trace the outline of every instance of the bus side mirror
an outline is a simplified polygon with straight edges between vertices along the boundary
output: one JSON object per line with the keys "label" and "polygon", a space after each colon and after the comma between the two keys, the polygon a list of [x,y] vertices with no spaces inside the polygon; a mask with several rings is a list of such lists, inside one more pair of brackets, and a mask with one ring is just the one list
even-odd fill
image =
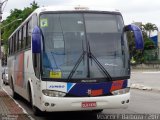
{"label": "bus side mirror", "polygon": [[37,26],[35,27],[34,28],[32,34],[32,53],[41,53],[41,44],[42,34],[41,29]]}
{"label": "bus side mirror", "polygon": [[144,44],[143,37],[141,29],[137,26],[133,24],[131,24],[126,26],[125,27],[125,31],[133,31],[135,39],[136,49],[143,49],[144,48]]}

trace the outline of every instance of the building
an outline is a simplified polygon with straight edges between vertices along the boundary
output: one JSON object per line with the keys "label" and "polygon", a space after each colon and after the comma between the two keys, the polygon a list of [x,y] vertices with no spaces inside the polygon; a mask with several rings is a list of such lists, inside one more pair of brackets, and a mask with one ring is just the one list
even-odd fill
{"label": "building", "polygon": [[158,32],[158,46],[160,49],[160,32]]}
{"label": "building", "polygon": [[142,22],[135,22],[131,24],[134,24],[141,28],[142,26]]}
{"label": "building", "polygon": [[149,38],[154,42],[155,47],[158,48],[158,35],[156,35]]}
{"label": "building", "polygon": [[158,43],[159,52],[158,55],[159,53],[158,57],[159,61],[160,59],[160,32],[158,32]]}

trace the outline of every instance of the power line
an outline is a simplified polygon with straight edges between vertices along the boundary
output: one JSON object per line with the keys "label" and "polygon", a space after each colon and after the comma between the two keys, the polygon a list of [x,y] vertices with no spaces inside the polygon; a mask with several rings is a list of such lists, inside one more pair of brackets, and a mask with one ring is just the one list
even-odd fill
{"label": "power line", "polygon": [[4,7],[2,8],[2,12],[3,12],[8,2],[8,0],[6,0]]}
{"label": "power line", "polygon": [[[2,6],[3,4],[1,0],[0,1],[0,26],[1,26],[2,14]],[[1,47],[2,43],[1,45],[1,28],[0,29],[0,60],[2,58],[2,54]]]}

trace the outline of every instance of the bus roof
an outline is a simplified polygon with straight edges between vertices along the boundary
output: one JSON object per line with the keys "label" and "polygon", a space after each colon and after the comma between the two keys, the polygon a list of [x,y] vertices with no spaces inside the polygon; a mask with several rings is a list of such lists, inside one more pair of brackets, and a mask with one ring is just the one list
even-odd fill
{"label": "bus roof", "polygon": [[93,7],[79,6],[48,6],[44,7],[41,7],[36,10],[36,12],[41,13],[39,12],[43,12],[47,11],[45,12],[50,11],[101,11],[114,12],[118,12],[119,14],[119,10],[118,10],[111,8],[97,7]]}
{"label": "bus roof", "polygon": [[25,23],[28,19],[30,19],[31,16],[35,13],[39,14],[38,15],[42,12],[52,12],[56,11],[54,12],[59,11],[59,12],[62,11],[95,11],[99,12],[97,11],[102,12],[111,12],[120,14],[120,11],[112,8],[95,7],[91,7],[79,6],[45,6],[47,7],[42,7],[38,8],[29,15],[26,19],[27,20],[24,20],[21,24],[9,37],[9,40],[13,34]]}

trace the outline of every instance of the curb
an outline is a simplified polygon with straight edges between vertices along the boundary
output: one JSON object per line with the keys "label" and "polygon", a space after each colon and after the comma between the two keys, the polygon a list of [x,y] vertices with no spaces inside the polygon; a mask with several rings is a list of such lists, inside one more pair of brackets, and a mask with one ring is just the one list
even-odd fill
{"label": "curb", "polygon": [[2,89],[0,89],[0,99],[1,105],[0,105],[1,107],[0,120],[31,120],[30,116],[28,114],[24,113],[23,109],[6,93],[8,92],[6,92]]}
{"label": "curb", "polygon": [[149,91],[153,91],[160,92],[160,89],[158,89],[147,86],[140,84],[131,84],[130,88],[133,89],[145,90]]}

